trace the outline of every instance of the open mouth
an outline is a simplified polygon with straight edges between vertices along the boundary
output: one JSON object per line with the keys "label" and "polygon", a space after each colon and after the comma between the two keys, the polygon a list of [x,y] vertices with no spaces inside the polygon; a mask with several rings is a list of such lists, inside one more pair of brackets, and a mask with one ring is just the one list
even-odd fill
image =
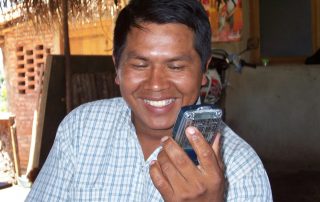
{"label": "open mouth", "polygon": [[164,107],[174,102],[176,100],[174,99],[169,99],[157,101],[144,99],[144,101],[145,103],[154,107]]}

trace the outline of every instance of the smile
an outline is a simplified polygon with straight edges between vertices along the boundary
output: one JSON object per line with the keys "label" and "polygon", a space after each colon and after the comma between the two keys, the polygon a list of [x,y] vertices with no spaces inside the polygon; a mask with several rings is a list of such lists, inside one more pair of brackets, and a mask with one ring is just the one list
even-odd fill
{"label": "smile", "polygon": [[158,101],[147,100],[145,99],[144,101],[145,103],[150,105],[154,107],[163,107],[168,105],[175,101],[175,99],[169,99]]}

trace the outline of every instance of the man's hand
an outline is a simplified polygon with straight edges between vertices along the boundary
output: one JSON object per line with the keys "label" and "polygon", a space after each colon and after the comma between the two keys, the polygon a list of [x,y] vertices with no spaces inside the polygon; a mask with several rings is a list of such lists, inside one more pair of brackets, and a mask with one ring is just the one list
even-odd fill
{"label": "man's hand", "polygon": [[204,202],[208,201],[213,202],[223,201],[224,193],[224,181],[223,164],[220,155],[220,139],[221,135],[218,133],[212,146],[212,147],[208,144],[200,132],[194,127],[188,127],[186,130],[186,134],[191,144],[197,155],[200,164],[196,167],[181,147],[170,137],[163,137],[162,142],[163,150],[159,153],[157,161],[151,162],[150,171],[151,178],[155,186],[159,191],[166,202],[195,201],[199,201]]}

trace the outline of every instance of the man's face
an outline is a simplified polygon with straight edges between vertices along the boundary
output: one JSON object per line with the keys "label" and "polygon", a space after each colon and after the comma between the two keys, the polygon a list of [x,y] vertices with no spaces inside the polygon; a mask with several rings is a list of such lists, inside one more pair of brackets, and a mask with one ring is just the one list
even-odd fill
{"label": "man's face", "polygon": [[205,83],[205,77],[201,70],[201,64],[200,57],[194,48],[194,32],[186,26],[181,24],[172,23],[166,24],[144,23],[142,25],[143,29],[132,28],[127,37],[126,46],[122,53],[119,64],[119,68],[117,73],[116,82],[120,86],[121,94],[132,110],[132,119],[138,133],[142,132],[158,136],[155,134],[169,135],[164,133],[164,130],[171,131],[181,107],[187,105],[195,103],[198,98],[201,85]]}

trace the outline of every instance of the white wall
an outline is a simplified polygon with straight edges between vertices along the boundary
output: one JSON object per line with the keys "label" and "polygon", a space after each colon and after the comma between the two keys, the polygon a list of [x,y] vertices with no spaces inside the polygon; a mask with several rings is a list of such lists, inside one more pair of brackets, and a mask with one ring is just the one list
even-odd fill
{"label": "white wall", "polygon": [[320,170],[320,65],[308,66],[279,66],[259,67],[256,70],[247,68],[240,75],[230,69],[230,85],[227,90],[226,101],[226,121],[235,131],[252,145],[263,160],[267,168],[271,170],[290,170],[305,169]]}

